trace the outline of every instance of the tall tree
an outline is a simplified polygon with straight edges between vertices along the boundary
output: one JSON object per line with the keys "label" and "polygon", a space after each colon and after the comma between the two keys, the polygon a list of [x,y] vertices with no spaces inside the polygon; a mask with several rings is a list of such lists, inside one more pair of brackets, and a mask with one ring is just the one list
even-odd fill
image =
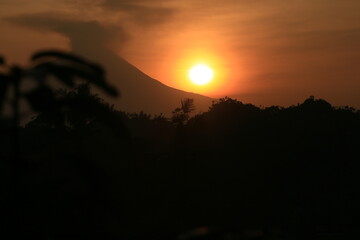
{"label": "tall tree", "polygon": [[195,110],[194,100],[189,98],[187,98],[182,100],[181,101],[181,107],[175,109],[172,113],[172,121],[175,125],[180,126],[184,125],[189,119],[190,117],[190,113]]}

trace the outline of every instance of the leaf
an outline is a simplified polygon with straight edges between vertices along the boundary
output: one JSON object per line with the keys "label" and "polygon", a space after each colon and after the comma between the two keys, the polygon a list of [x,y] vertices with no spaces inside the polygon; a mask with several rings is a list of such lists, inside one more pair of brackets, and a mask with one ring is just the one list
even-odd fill
{"label": "leaf", "polygon": [[6,91],[9,85],[9,79],[6,75],[0,74],[0,112],[1,114],[2,108],[3,106],[5,101]]}
{"label": "leaf", "polygon": [[[110,95],[117,96],[118,94],[117,90],[113,87],[107,84],[105,80],[105,72],[101,66],[97,64],[87,61],[82,58],[72,54],[65,53],[58,51],[47,51],[34,54],[31,59],[34,61],[44,59],[48,61],[37,65],[41,68],[47,69],[50,73],[58,77],[58,79],[69,85],[73,83],[71,79],[75,77],[78,77],[88,81],[93,84],[96,85]],[[53,61],[49,62],[49,58],[53,58]],[[57,60],[64,60],[62,61],[55,61]]]}
{"label": "leaf", "polygon": [[49,74],[48,70],[45,69],[45,68],[38,66],[27,69],[25,69],[24,74],[24,78],[30,78],[34,79],[40,84],[44,84]]}
{"label": "leaf", "polygon": [[31,61],[40,60],[38,59],[45,58],[52,58],[57,59],[64,60],[82,65],[86,66],[90,68],[99,74],[104,74],[104,72],[103,68],[99,65],[88,61],[79,56],[75,55],[76,54],[65,53],[61,51],[53,50],[49,50],[47,51],[43,51],[36,53],[31,57]]}
{"label": "leaf", "polygon": [[1,112],[3,105],[5,101],[6,92],[9,84],[9,80],[7,76],[2,74],[0,74],[0,112]]}
{"label": "leaf", "polygon": [[53,91],[48,87],[44,85],[42,85],[37,88],[26,94],[25,93],[25,97],[32,108],[35,111],[41,112],[48,111],[57,107],[57,105]]}
{"label": "leaf", "polygon": [[95,121],[100,122],[105,126],[112,130],[115,135],[123,136],[124,132],[126,135],[126,127],[122,123],[122,122],[118,116],[114,114],[114,113],[109,106],[100,102],[94,102],[86,100],[78,97],[74,97],[76,98],[71,98],[63,99],[63,104],[74,110],[78,113],[85,114],[89,116],[93,116]]}
{"label": "leaf", "polygon": [[[13,119],[9,117],[4,117],[3,115],[0,119],[0,131],[1,131],[3,135],[5,131],[9,131],[9,129],[12,129],[13,125]],[[4,148],[3,149],[4,151]]]}
{"label": "leaf", "polygon": [[34,67],[32,72],[30,72],[30,77],[32,77],[40,81],[41,83],[43,80],[43,76],[50,75],[54,75],[57,79],[61,81],[65,84],[70,87],[74,87],[74,80],[67,68],[63,68],[65,67],[59,65],[52,62],[47,62],[38,65]]}

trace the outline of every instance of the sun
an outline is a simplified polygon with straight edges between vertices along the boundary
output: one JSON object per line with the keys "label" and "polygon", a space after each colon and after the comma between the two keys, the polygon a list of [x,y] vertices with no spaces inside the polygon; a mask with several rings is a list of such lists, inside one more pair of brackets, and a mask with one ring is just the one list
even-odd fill
{"label": "sun", "polygon": [[203,85],[209,83],[212,79],[214,75],[214,73],[212,69],[206,65],[204,64],[200,64],[193,66],[189,71],[189,77],[193,83],[199,85]]}

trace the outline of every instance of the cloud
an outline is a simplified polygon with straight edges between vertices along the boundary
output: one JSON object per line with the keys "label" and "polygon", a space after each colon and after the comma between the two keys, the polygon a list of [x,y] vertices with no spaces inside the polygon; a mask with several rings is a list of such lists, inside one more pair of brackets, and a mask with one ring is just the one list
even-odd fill
{"label": "cloud", "polygon": [[60,1],[66,6],[66,11],[60,9],[49,12],[47,11],[28,14],[21,14],[14,16],[2,18],[1,20],[34,29],[44,31],[50,31],[59,33],[69,38],[72,49],[76,49],[83,53],[90,48],[95,46],[100,47],[115,43],[116,45],[116,51],[122,50],[128,41],[129,41],[135,36],[151,35],[156,28],[154,27],[170,20],[177,9],[171,7],[167,7],[164,0],[93,0],[75,0],[77,1],[64,0]]}
{"label": "cloud", "polygon": [[142,26],[146,26],[146,27],[163,23],[171,19],[177,11],[175,8],[169,7],[164,6],[165,1],[161,0],[106,0],[98,6],[102,7],[104,10],[120,12],[127,15],[131,21],[136,23]]}
{"label": "cloud", "polygon": [[50,31],[62,34],[70,39],[70,45],[71,49],[81,54],[91,53],[95,55],[100,54],[111,39],[115,39],[119,44],[123,44],[129,40],[129,36],[121,26],[105,26],[96,21],[82,21],[63,14],[49,13],[39,13],[37,14],[22,15],[14,17],[10,17],[3,19],[5,21],[38,30],[43,31]]}

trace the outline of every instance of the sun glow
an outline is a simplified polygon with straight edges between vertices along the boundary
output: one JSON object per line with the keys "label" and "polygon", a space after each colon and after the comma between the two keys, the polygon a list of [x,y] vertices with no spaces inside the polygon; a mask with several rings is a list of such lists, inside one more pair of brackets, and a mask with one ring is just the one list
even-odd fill
{"label": "sun glow", "polygon": [[200,64],[193,66],[189,71],[189,77],[194,84],[200,85],[204,85],[210,82],[212,79],[214,75],[214,73],[212,69],[206,65],[204,64]]}
{"label": "sun glow", "polygon": [[[200,49],[188,49],[190,50],[180,52],[170,69],[174,69],[173,74],[174,87],[183,90],[217,98],[218,96],[222,97],[224,91],[228,89],[229,82],[226,80],[230,78],[228,72],[229,66],[227,60],[231,57],[222,56],[222,52],[219,53],[210,49],[205,51]],[[163,69],[167,69],[165,65]]]}

